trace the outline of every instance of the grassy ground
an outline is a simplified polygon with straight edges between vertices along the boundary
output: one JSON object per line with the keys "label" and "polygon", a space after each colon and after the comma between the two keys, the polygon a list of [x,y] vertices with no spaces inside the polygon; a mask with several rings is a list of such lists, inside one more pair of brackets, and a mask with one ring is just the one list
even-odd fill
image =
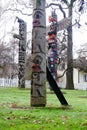
{"label": "grassy ground", "polygon": [[50,90],[47,90],[47,104],[45,108],[40,108],[30,107],[30,90],[21,90],[17,88],[0,88],[0,130],[51,130],[87,130],[87,91],[73,90],[62,90],[68,102],[71,106],[71,108],[69,109],[62,109],[59,101],[56,97],[55,94],[50,93]]}

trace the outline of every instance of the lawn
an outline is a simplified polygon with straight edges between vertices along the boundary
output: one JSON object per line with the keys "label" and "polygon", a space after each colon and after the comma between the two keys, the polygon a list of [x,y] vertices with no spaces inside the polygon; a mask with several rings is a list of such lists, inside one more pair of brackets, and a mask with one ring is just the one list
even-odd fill
{"label": "lawn", "polygon": [[30,91],[29,89],[21,90],[17,88],[0,88],[0,130],[51,130],[87,130],[87,91],[75,90],[62,90],[62,91],[68,102],[71,107],[68,109],[63,108],[54,93],[50,93],[50,90],[47,89],[47,103],[46,107],[31,107],[30,104]]}

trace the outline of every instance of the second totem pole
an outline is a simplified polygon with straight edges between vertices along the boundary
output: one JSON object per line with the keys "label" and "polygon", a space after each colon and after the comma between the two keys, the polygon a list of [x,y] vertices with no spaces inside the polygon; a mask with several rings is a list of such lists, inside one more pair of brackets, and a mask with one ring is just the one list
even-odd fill
{"label": "second totem pole", "polygon": [[18,69],[19,67],[18,72],[18,87],[21,88],[25,88],[25,66],[26,52],[26,22],[25,22],[21,19],[17,17],[16,17],[18,21],[19,25],[19,34],[14,34],[13,37],[18,39],[19,41],[19,51],[18,58],[19,56],[18,61]]}
{"label": "second totem pole", "polygon": [[48,33],[48,37],[49,35],[48,40],[48,49],[49,53],[48,60],[48,66],[51,73],[51,74],[57,83],[57,68],[58,60],[57,45],[57,16],[55,12],[55,11],[56,10],[52,11],[52,14],[49,18],[49,22],[51,23],[50,27],[50,31]]}

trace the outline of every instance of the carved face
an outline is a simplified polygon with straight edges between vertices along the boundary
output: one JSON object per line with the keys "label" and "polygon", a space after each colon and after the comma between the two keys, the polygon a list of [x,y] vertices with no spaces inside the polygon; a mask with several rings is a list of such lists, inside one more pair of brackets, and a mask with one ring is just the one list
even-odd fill
{"label": "carved face", "polygon": [[35,63],[38,65],[40,65],[42,61],[42,57],[38,55],[37,55],[33,61]]}
{"label": "carved face", "polygon": [[33,27],[41,26],[45,26],[44,13],[40,10],[34,10],[33,21]]}
{"label": "carved face", "polygon": [[42,14],[39,10],[35,12],[34,17],[36,19],[40,19],[42,15]]}

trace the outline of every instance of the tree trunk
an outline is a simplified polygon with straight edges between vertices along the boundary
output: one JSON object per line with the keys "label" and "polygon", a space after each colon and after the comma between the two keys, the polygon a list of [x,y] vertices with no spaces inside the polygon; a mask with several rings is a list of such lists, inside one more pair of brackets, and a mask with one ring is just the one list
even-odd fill
{"label": "tree trunk", "polygon": [[33,23],[32,40],[32,58],[33,62],[32,69],[31,90],[31,106],[45,106],[46,104],[46,49],[45,51],[46,45],[45,47],[46,41],[46,26],[45,9],[45,0],[34,0],[33,18]]}
{"label": "tree trunk", "polygon": [[[73,54],[72,49],[73,51],[73,46],[72,33],[72,18],[71,21],[70,25],[67,29],[68,35],[68,39],[67,52],[67,66],[66,79],[67,80],[66,83],[66,89],[74,89],[73,76]],[[72,16],[72,7],[70,7],[69,10],[69,17]]]}

